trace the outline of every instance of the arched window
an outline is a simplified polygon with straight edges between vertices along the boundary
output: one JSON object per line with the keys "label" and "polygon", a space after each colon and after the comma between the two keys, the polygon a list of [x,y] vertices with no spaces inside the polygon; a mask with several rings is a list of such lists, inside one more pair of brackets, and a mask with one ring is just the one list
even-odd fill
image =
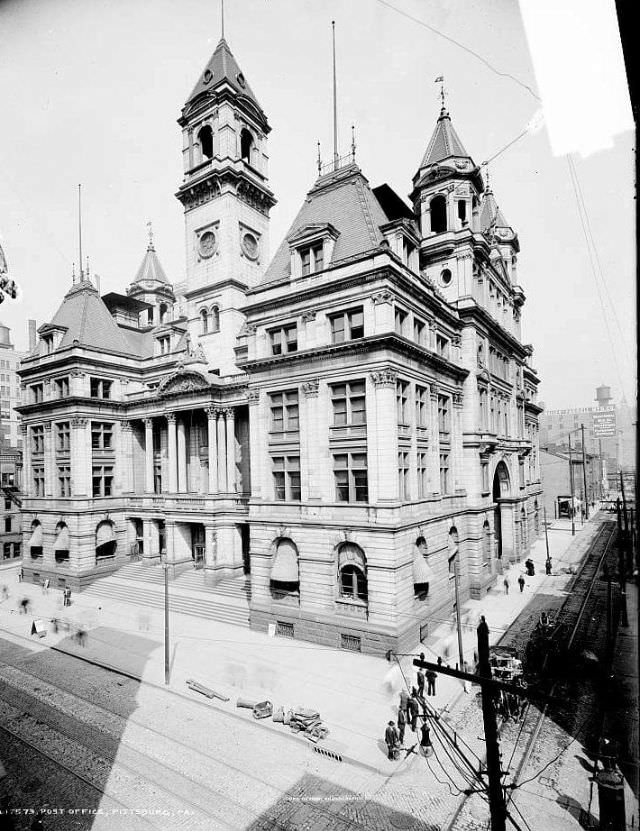
{"label": "arched window", "polygon": [[37,520],[33,520],[31,527],[31,536],[29,540],[28,547],[30,551],[30,556],[34,559],[39,558],[43,556],[43,529],[41,523]]}
{"label": "arched window", "polygon": [[201,334],[207,334],[209,331],[209,318],[208,313],[206,309],[202,309],[200,312],[201,330]]}
{"label": "arched window", "polygon": [[253,136],[251,135],[250,131],[245,128],[241,131],[240,137],[241,149],[241,159],[246,161],[247,163],[251,164],[252,159],[251,158],[252,149],[254,144]]}
{"label": "arched window", "polygon": [[167,304],[163,303],[159,305],[159,324],[163,324],[167,322],[168,308]]}
{"label": "arched window", "polygon": [[458,211],[458,217],[463,227],[467,224],[467,204],[465,199],[458,201],[457,205]]}
{"label": "arched window", "polygon": [[414,595],[419,600],[426,600],[429,592],[430,583],[433,579],[432,570],[428,563],[428,549],[425,537],[421,536],[416,541],[414,546],[413,569]]}
{"label": "arched window", "polygon": [[154,309],[150,307],[147,311],[147,323],[151,325],[154,321]]}
{"label": "arched window", "polygon": [[219,307],[216,305],[211,308],[210,317],[210,324],[211,322],[210,331],[213,332],[218,332],[220,328],[220,322]]}
{"label": "arched window", "polygon": [[69,540],[69,530],[65,522],[59,522],[56,528],[56,537],[54,545],[54,554],[56,562],[62,562],[69,559],[69,551],[70,547]]}
{"label": "arched window", "polygon": [[492,535],[490,525],[487,519],[483,524],[482,553],[483,562],[488,564],[491,560],[492,554]]}
{"label": "arched window", "polygon": [[212,128],[205,124],[198,133],[198,140],[201,149],[203,161],[206,159],[211,159],[213,156],[213,135]]}
{"label": "arched window", "polygon": [[352,543],[343,543],[338,550],[339,584],[340,594],[344,597],[367,602],[368,598],[368,591],[366,567],[366,559],[364,553],[360,547]]}
{"label": "arched window", "polygon": [[446,198],[442,195],[437,195],[430,201],[431,231],[434,233],[439,233],[447,231],[447,209]]}
{"label": "arched window", "polygon": [[276,545],[271,568],[270,581],[272,593],[275,599],[294,594],[299,594],[300,583],[299,578],[299,558],[297,548],[291,539],[281,538]]}
{"label": "arched window", "polygon": [[115,530],[112,522],[107,520],[100,523],[96,529],[96,559],[99,560],[115,556],[117,545]]}

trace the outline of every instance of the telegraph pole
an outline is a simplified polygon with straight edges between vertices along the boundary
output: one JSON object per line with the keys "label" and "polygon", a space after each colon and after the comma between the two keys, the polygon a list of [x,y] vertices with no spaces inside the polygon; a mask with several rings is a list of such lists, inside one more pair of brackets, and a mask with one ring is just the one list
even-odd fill
{"label": "telegraph pole", "polygon": [[464,670],[465,668],[463,646],[460,609],[459,586],[459,557],[457,553],[454,560],[454,578],[455,596],[456,616],[457,632],[459,655],[460,669]]}
{"label": "telegraph pole", "polygon": [[571,503],[571,530],[572,536],[575,536],[575,507],[574,484],[574,476],[572,455],[571,434],[570,432],[568,436],[569,454],[569,465],[570,481]]}
{"label": "telegraph pole", "polygon": [[550,563],[550,556],[548,534],[548,530],[546,512],[546,505],[543,509],[544,524],[545,532],[546,556],[547,563]]}
{"label": "telegraph pole", "polygon": [[582,453],[583,475],[584,490],[585,510],[585,517],[588,521],[589,517],[589,507],[587,491],[586,459],[585,450],[585,432],[584,424],[581,424]]}
{"label": "telegraph pole", "polygon": [[165,591],[164,598],[164,665],[165,685],[170,685],[170,644],[169,621],[169,563],[165,560],[163,564],[164,568],[164,587]]}

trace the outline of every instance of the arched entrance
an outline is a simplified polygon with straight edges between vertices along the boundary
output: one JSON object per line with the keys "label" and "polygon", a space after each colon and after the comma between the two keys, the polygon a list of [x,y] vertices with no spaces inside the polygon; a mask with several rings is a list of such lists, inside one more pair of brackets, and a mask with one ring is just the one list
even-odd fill
{"label": "arched entrance", "polygon": [[492,495],[494,504],[494,524],[495,546],[496,556],[498,560],[502,560],[503,550],[503,521],[501,500],[509,496],[510,490],[510,481],[508,469],[504,461],[500,461],[497,466],[494,474]]}

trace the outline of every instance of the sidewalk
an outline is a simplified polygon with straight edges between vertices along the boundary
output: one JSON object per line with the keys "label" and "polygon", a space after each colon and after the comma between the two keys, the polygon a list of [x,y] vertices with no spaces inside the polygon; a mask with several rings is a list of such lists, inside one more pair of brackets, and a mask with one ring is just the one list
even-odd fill
{"label": "sidewalk", "polygon": [[[210,702],[187,690],[186,680],[192,677],[228,697],[230,702],[212,701],[209,706],[255,723],[249,711],[235,709],[237,697],[271,701],[286,708],[298,705],[317,708],[330,732],[330,740],[344,744],[344,758],[386,774],[395,770],[395,764],[387,760],[381,741],[386,723],[397,714],[398,693],[403,681],[398,668],[377,657],[340,651],[300,641],[290,641],[222,623],[214,623],[178,613],[171,614],[171,690]],[[10,598],[0,602],[0,630],[29,639],[33,619],[43,618],[48,634],[43,638],[30,637],[32,649],[47,649],[64,641],[64,650],[138,677],[145,683],[164,687],[163,615],[160,611],[141,609],[125,603],[73,595],[71,608],[63,608],[61,592],[53,589],[45,596],[37,585],[17,583],[17,567],[0,572],[0,582],[9,586]],[[537,574],[527,580],[523,594],[518,591],[519,566],[510,569],[511,592],[505,595],[502,582],[481,601],[467,600],[462,611],[469,623],[464,639],[465,657],[472,658],[475,645],[475,621],[483,613],[490,627],[492,643],[496,643],[536,592],[563,593],[570,577],[562,568],[579,561],[599,527],[599,521],[586,523],[573,538],[565,522],[555,522],[548,534],[554,574],[547,577],[543,571],[546,555],[544,537],[533,545],[531,555]],[[452,712],[464,693],[460,681],[444,676],[438,679],[436,695],[429,700],[440,711]],[[433,660],[448,648],[452,665],[457,661],[457,639],[448,621],[437,628],[437,650],[428,650],[416,643],[415,653],[423,652]],[[86,629],[88,636],[84,648],[71,640],[69,631],[54,634],[49,621],[55,617]],[[411,687],[416,676],[410,658],[404,658],[401,665]],[[259,723],[282,734],[290,734],[282,725],[266,720]],[[31,600],[30,614],[19,614],[20,599],[27,597]]]}

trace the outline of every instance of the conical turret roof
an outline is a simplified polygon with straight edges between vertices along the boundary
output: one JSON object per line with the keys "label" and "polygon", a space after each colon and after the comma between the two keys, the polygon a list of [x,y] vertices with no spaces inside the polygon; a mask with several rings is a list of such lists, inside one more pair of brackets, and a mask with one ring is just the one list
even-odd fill
{"label": "conical turret roof", "polygon": [[483,201],[480,216],[480,226],[482,231],[486,231],[492,226],[503,228],[511,228],[510,224],[506,220],[499,206],[491,189],[486,189]]}
{"label": "conical turret roof", "polygon": [[160,262],[152,242],[150,242],[144,257],[132,285],[144,281],[155,281],[169,285],[170,283]]}
{"label": "conical turret roof", "polygon": [[225,81],[235,90],[238,95],[246,97],[262,112],[262,108],[243,74],[225,39],[221,38],[217,46],[189,97],[185,106],[187,106],[202,93],[214,90]]}
{"label": "conical turret roof", "polygon": [[453,126],[448,111],[443,107],[421,163],[421,168],[438,163],[448,158],[453,157],[471,158],[464,147]]}

